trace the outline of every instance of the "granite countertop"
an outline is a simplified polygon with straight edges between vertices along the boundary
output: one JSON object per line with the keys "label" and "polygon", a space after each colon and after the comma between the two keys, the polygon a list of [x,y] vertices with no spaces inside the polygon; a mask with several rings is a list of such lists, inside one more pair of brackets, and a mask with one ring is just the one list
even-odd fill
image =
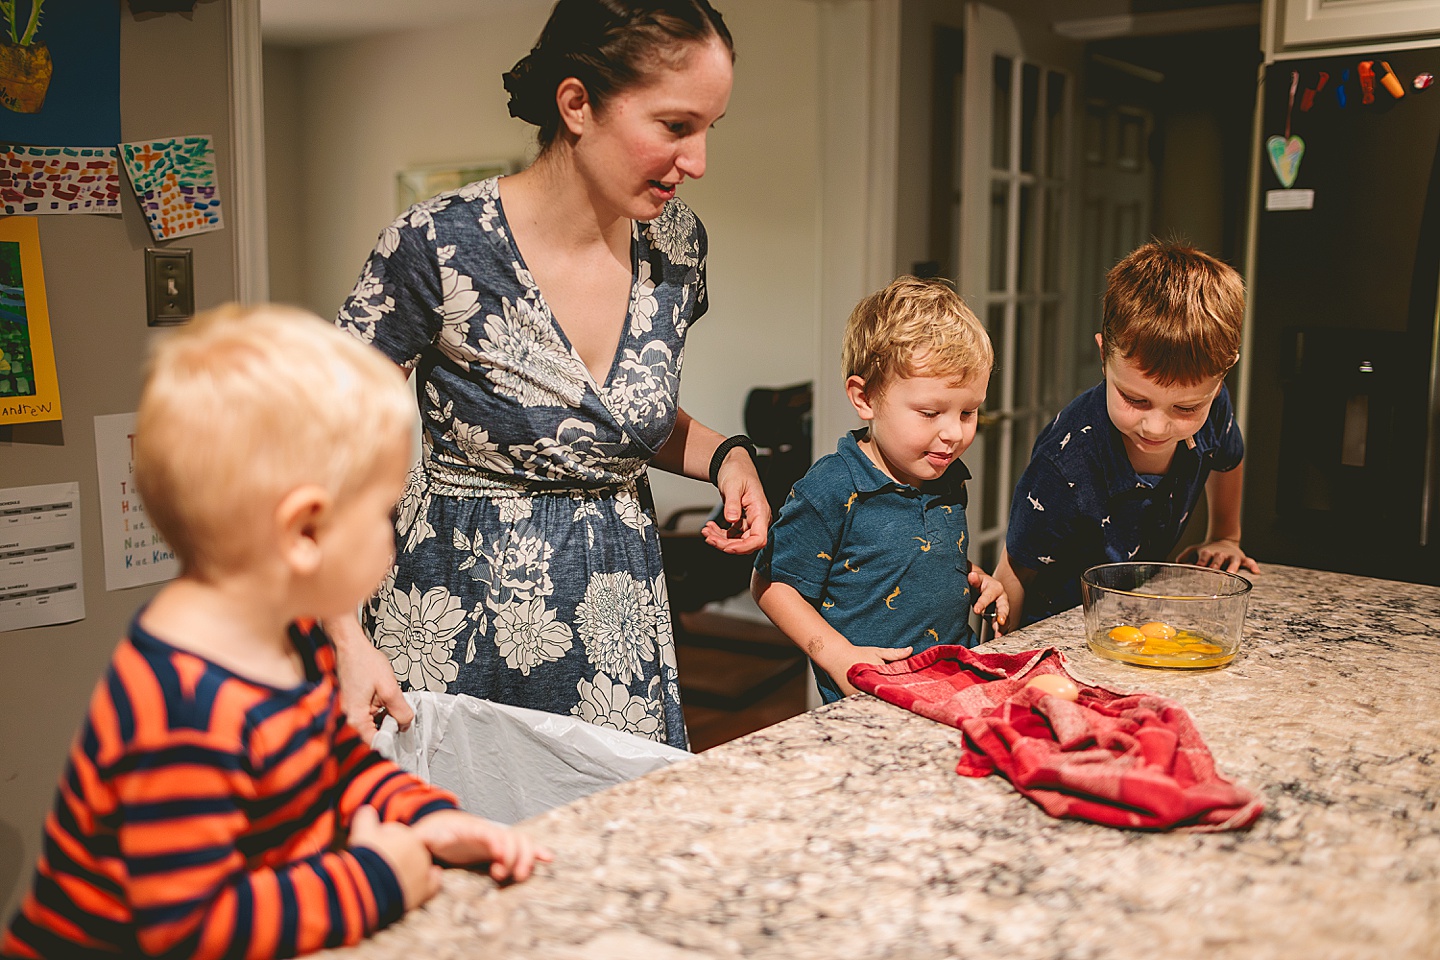
{"label": "granite countertop", "polygon": [[985,646],[1002,651],[1058,646],[1076,677],[1120,691],[1148,690],[1176,699],[1190,711],[1224,775],[1262,794],[1267,811],[1248,831],[1229,833],[1147,833],[1051,819],[999,777],[958,777],[960,733],[863,694],[822,708],[528,821],[522,827],[555,849],[556,861],[527,883],[503,889],[477,873],[446,870],[444,889],[428,905],[360,946],[322,956],[433,958],[455,957],[662,960],[729,958],[1103,958],[1440,958],[1440,691],[1440,588],[1268,565],[1255,579],[1241,654],[1228,668],[1194,673],[1145,669],[1100,659],[1087,650],[1077,609]]}

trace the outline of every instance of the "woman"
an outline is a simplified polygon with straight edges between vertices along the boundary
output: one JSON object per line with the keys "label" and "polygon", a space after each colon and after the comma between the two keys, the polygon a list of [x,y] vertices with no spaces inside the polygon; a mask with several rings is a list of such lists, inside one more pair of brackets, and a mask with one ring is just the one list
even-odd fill
{"label": "woman", "polygon": [[409,710],[373,650],[379,648],[405,687],[459,693],[574,716],[682,747],[687,745],[657,528],[645,473],[648,464],[717,483],[728,527],[706,524],[705,539],[728,553],[751,553],[764,545],[770,512],[745,439],[723,437],[690,418],[676,403],[685,334],[706,310],[706,233],[675,192],[683,180],[704,175],[706,131],[726,110],[732,82],[733,43],[720,15],[704,0],[559,0],[532,52],[504,76],[512,114],[538,126],[539,156],[515,176],[479,182],[414,206],[383,233],[337,323],[417,373],[425,449],[397,513],[397,564],[362,616],[372,648],[356,623],[331,625],[341,647],[349,718],[368,733],[382,705],[406,722]]}

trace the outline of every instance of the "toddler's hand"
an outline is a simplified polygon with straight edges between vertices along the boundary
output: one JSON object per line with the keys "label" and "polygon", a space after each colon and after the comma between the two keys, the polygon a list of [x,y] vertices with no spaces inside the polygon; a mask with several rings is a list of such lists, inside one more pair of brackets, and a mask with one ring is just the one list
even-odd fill
{"label": "toddler's hand", "polygon": [[1257,562],[1245,554],[1237,541],[1230,539],[1218,539],[1187,548],[1176,558],[1180,562],[1192,562],[1197,565],[1218,569],[1236,574],[1242,569],[1258,573],[1259,569]]}
{"label": "toddler's hand", "polygon": [[433,856],[449,864],[468,865],[489,861],[489,875],[497,881],[512,880],[519,882],[530,878],[537,860],[547,862],[553,860],[553,854],[526,835],[490,821],[458,810],[447,810],[429,814],[412,827]]}
{"label": "toddler's hand", "polygon": [[349,840],[350,847],[367,847],[379,853],[395,873],[403,894],[407,911],[424,903],[441,888],[441,869],[432,862],[430,851],[415,828],[396,822],[381,822],[375,808],[362,805],[352,819]]}
{"label": "toddler's hand", "polygon": [[992,602],[996,609],[996,632],[1002,632],[1000,628],[1008,626],[1009,610],[1009,601],[1001,582],[977,566],[972,566],[967,578],[974,594],[977,598],[973,608],[975,612],[983,617]]}

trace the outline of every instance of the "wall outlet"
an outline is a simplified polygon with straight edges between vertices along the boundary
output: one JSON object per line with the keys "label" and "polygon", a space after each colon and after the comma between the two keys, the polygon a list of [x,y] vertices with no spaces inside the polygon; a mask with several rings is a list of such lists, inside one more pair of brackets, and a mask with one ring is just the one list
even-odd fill
{"label": "wall outlet", "polygon": [[146,277],[148,326],[181,324],[189,320],[194,315],[193,258],[191,249],[170,249],[146,248]]}

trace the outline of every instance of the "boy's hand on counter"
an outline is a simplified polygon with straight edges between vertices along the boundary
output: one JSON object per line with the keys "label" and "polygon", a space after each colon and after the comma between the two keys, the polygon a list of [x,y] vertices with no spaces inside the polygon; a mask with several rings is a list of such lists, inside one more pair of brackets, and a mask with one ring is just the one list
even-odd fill
{"label": "boy's hand on counter", "polygon": [[878,665],[907,658],[912,655],[913,647],[892,648],[850,645],[842,662],[830,666],[817,660],[822,669],[832,678],[843,696],[848,696],[861,692],[848,682],[847,676],[849,669],[859,662]]}
{"label": "boy's hand on counter", "polygon": [[1198,565],[1235,573],[1245,570],[1258,573],[1259,569],[1258,563],[1244,553],[1238,541],[1230,538],[1222,538],[1192,546],[1181,552],[1177,558],[1180,563],[1191,562]]}
{"label": "boy's hand on counter", "polygon": [[446,864],[465,865],[489,862],[489,874],[496,881],[524,881],[531,876],[536,861],[552,861],[553,854],[524,834],[488,820],[457,810],[447,810],[430,814],[412,826],[432,856]]}
{"label": "boy's hand on counter", "polygon": [[995,608],[997,633],[1009,623],[1009,600],[1002,583],[972,563],[967,579],[976,598],[973,611],[983,617],[993,602]]}
{"label": "boy's hand on counter", "polygon": [[430,853],[415,827],[396,822],[381,822],[375,809],[367,805],[359,808],[352,818],[348,846],[353,847],[367,847],[380,854],[395,874],[404,898],[405,910],[410,910],[424,903],[441,888],[441,869],[432,862]]}

